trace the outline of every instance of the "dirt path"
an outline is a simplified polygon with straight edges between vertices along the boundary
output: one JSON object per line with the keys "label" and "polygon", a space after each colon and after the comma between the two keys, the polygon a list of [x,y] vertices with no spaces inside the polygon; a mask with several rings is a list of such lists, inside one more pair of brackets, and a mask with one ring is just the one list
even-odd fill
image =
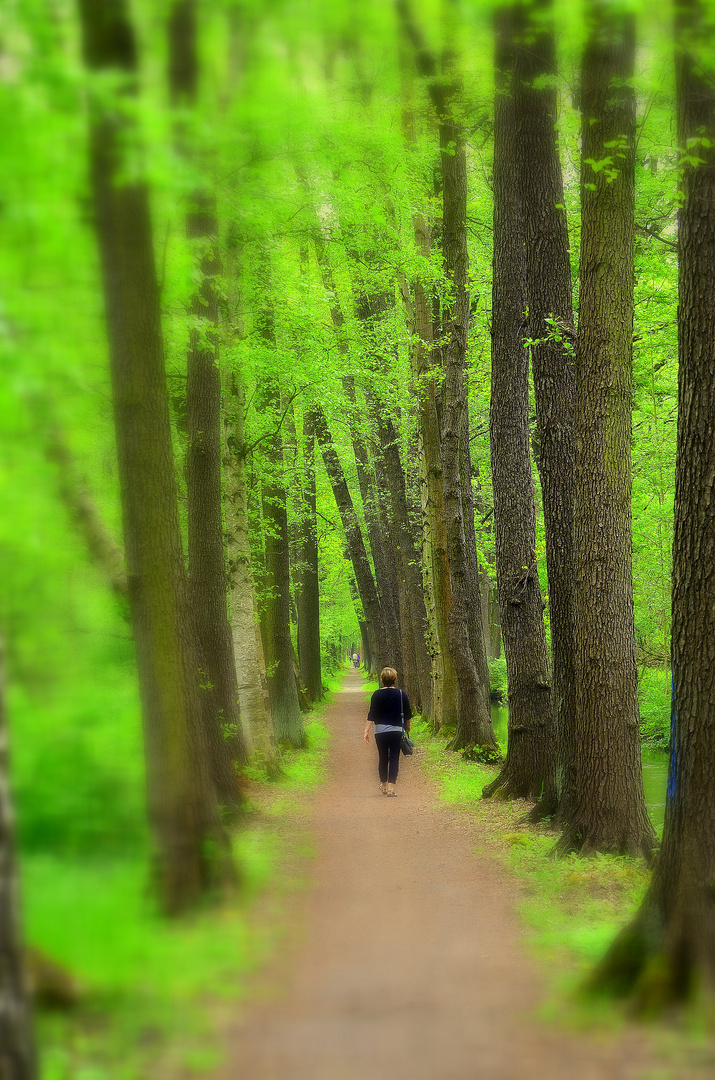
{"label": "dirt path", "polygon": [[645,1071],[637,1043],[602,1044],[540,1027],[533,1018],[542,993],[539,977],[525,950],[513,905],[516,888],[492,858],[472,854],[478,834],[466,817],[438,804],[435,788],[414,760],[403,759],[396,800],[379,795],[374,742],[368,748],[361,740],[366,708],[359,674],[350,674],[325,720],[332,733],[327,780],[316,797],[312,825],[318,851],[310,872],[313,882],[304,905],[301,943],[279,960],[273,973],[274,993],[250,1010],[231,1034],[231,1048],[220,1080],[489,1080],[620,1080],[671,1073]]}

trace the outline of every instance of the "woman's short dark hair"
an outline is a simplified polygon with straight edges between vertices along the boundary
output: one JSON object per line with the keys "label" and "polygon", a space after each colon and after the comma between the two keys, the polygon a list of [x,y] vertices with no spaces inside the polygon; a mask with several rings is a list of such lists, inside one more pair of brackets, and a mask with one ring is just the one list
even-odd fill
{"label": "woman's short dark hair", "polygon": [[391,667],[384,667],[379,675],[383,686],[394,686],[397,679],[397,671]]}

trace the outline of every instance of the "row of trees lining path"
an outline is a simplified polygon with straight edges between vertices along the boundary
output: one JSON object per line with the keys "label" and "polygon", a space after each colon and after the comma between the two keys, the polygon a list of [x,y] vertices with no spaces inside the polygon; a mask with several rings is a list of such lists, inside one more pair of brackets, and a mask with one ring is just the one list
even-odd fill
{"label": "row of trees lining path", "polygon": [[[67,491],[92,556],[129,607],[141,690],[155,889],[166,915],[177,915],[241,875],[231,858],[227,825],[241,820],[240,768],[257,757],[270,775],[280,775],[280,745],[304,745],[303,712],[321,697],[321,566],[317,483],[329,485],[338,519],[327,522],[339,540],[368,672],[393,662],[412,701],[452,748],[480,761],[500,759],[490,720],[488,554],[474,519],[485,507],[472,452],[469,197],[475,130],[469,123],[458,4],[446,3],[439,45],[432,45],[419,7],[397,0],[393,10],[400,144],[372,158],[370,214],[336,163],[329,177],[309,145],[287,144],[281,180],[298,198],[296,232],[278,236],[240,205],[236,174],[200,127],[203,8],[196,0],[173,0],[166,21],[165,99],[176,159],[188,173],[181,210],[192,287],[185,299],[185,380],[178,396],[171,388],[151,181],[136,164],[142,84],[140,48],[127,0],[79,0],[76,19],[87,77],[87,171],[106,315],[126,576],[117,573],[117,545],[95,541],[104,532],[88,492]],[[640,764],[631,555],[631,427],[637,102],[632,83],[638,34],[635,16],[614,0],[585,0],[580,83],[581,145],[578,326],[575,330],[564,181],[557,138],[556,37],[551,0],[496,6],[493,113],[493,175],[490,425],[494,561],[510,703],[508,756],[484,796],[531,798],[534,818],[554,817],[558,850],[652,856],[656,839],[645,810]],[[709,901],[715,854],[710,806],[712,663],[713,292],[715,103],[709,42],[713,14],[706,0],[677,0],[675,7],[676,102],[682,195],[679,219],[679,398],[673,588],[673,742],[663,848],[642,911],[594,975],[595,983],[671,1001],[715,982],[715,919]],[[238,110],[255,74],[257,27],[246,14],[225,12],[227,59],[218,97],[223,116]],[[13,1061],[8,1076],[33,1076],[27,1015],[15,961],[18,920],[11,914],[0,926]],[[537,557],[532,442],[543,500],[550,624],[549,654]],[[282,294],[319,297],[322,325],[286,322]],[[12,826],[1,829],[3,888],[12,891],[16,865]],[[351,92],[369,113],[372,88],[356,46]],[[271,147],[245,114],[249,162],[271,159]],[[307,342],[332,365],[323,387],[301,356]],[[401,357],[409,364],[410,405],[399,397]],[[529,357],[534,384],[535,438],[530,429]],[[338,636],[331,645],[338,657],[351,642]]]}

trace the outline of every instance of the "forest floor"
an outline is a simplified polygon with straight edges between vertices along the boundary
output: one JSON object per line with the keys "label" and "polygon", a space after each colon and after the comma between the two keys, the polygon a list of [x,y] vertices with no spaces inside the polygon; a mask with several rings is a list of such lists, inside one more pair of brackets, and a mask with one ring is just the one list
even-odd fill
{"label": "forest floor", "polygon": [[367,747],[362,740],[366,709],[362,675],[350,672],[323,720],[331,733],[326,780],[311,798],[306,824],[313,839],[315,857],[307,868],[307,887],[293,894],[285,944],[254,986],[252,1000],[228,1026],[226,1059],[215,1080],[518,1080],[676,1080],[713,1074],[692,1064],[680,1066],[662,1059],[647,1028],[627,1025],[586,1031],[538,1018],[549,993],[545,973],[530,953],[524,929],[515,910],[522,887],[491,854],[474,853],[480,842],[480,821],[439,801],[436,782],[420,768],[419,755],[402,761],[395,800],[379,794],[374,740]]}

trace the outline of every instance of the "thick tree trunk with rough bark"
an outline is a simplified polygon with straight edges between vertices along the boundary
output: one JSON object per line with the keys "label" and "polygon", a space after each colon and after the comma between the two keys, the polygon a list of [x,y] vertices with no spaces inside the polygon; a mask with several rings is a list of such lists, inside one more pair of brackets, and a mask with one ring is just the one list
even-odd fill
{"label": "thick tree trunk with rough bark", "polygon": [[715,694],[715,522],[712,505],[715,447],[715,176],[715,69],[711,58],[712,24],[702,0],[680,0],[676,14],[676,78],[679,121],[678,144],[686,159],[679,224],[679,410],[677,440],[672,615],[672,742],[663,839],[649,890],[636,917],[617,938],[592,977],[592,986],[622,995],[633,994],[649,1014],[688,998],[712,1001],[715,991],[715,912],[712,905],[715,874],[715,736],[712,711]]}
{"label": "thick tree trunk with rough bark", "polygon": [[[227,846],[208,769],[206,748],[201,730],[192,628],[186,593],[160,321],[159,291],[156,278],[147,186],[142,180],[129,179],[122,160],[130,123],[119,110],[94,99],[91,106],[90,141],[91,178],[105,294],[130,605],[136,645],[145,734],[149,818],[156,843],[155,877],[162,908],[172,914],[192,905],[212,882],[212,857],[226,856]],[[124,73],[127,94],[134,91],[137,64],[135,40],[124,0],[112,0],[102,5],[80,0],[84,56],[90,71]],[[226,869],[225,857],[216,865]]]}
{"label": "thick tree trunk with rough bark", "polygon": [[576,753],[557,818],[566,827],[558,844],[560,851],[609,852],[650,856],[656,838],[645,808],[642,782],[631,570],[631,440],[635,118],[635,93],[631,86],[635,51],[635,18],[624,13],[615,0],[590,0],[587,9],[589,25],[582,70],[582,215],[579,335],[577,353],[574,573],[575,677],[577,689]]}
{"label": "thick tree trunk with rough bark", "polygon": [[[221,803],[232,810],[239,809],[241,799],[235,764],[245,764],[249,757],[241,726],[231,630],[227,615],[227,591],[222,512],[221,441],[221,382],[218,353],[218,298],[216,279],[221,272],[215,199],[208,190],[195,190],[186,217],[186,234],[196,251],[201,283],[188,308],[192,321],[189,338],[186,391],[188,440],[186,461],[189,583],[197,646],[201,705],[206,734],[211,750],[212,777]],[[199,71],[195,0],[178,0],[172,7],[169,20],[169,80],[172,103],[191,108],[197,99]]]}
{"label": "thick tree trunk with rough bark", "polygon": [[213,198],[197,194],[200,203],[187,214],[187,236],[200,244],[203,253],[200,259],[201,286],[191,303],[192,324],[187,361],[187,441],[186,465],[189,581],[200,668],[200,690],[204,723],[211,746],[213,779],[222,804],[238,808],[241,800],[235,764],[245,764],[249,757],[242,730],[232,635],[227,612],[227,583],[223,528],[221,459],[221,379],[218,358],[218,299],[215,280],[220,270],[217,249],[217,225]]}
{"label": "thick tree trunk with rough bark", "polygon": [[238,375],[231,373],[226,378],[226,407],[224,415],[226,490],[225,494],[229,600],[237,685],[242,725],[260,765],[272,776],[280,775],[279,751],[273,727],[267,690],[262,675],[263,662],[259,650],[259,636],[257,629],[255,587],[253,578],[249,534],[248,501],[243,420],[245,406],[243,386]]}
{"label": "thick tree trunk with rough bark", "polygon": [[492,369],[490,415],[490,434],[494,508],[495,557],[501,627],[507,670],[509,708],[507,757],[500,775],[482,791],[485,797],[538,799],[554,779],[552,698],[541,594],[536,561],[535,504],[529,440],[529,357],[524,345],[526,322],[526,268],[524,252],[522,204],[519,181],[520,155],[513,86],[516,9],[506,8],[496,13],[494,172],[494,242],[492,312]]}
{"label": "thick tree trunk with rough bark", "polygon": [[323,698],[321,667],[320,618],[320,595],[319,590],[316,503],[315,446],[314,418],[311,410],[307,407],[303,420],[304,481],[303,490],[303,502],[299,536],[300,554],[299,588],[297,598],[297,630],[299,665],[309,699],[313,703]]}
{"label": "thick tree trunk with rough bark", "polygon": [[573,754],[573,742],[575,698],[573,612],[573,522],[575,376],[571,270],[562,174],[556,133],[557,95],[551,81],[557,65],[551,0],[537,0],[517,45],[514,89],[520,154],[520,171],[527,273],[527,295],[536,417],[536,457],[541,483],[546,544],[554,715],[551,750],[553,775],[540,802],[539,811],[551,815],[557,802],[557,775],[563,775]]}
{"label": "thick tree trunk with rough bark", "polygon": [[5,1080],[34,1080],[37,1076],[37,1062],[35,1050],[31,1008],[27,982],[21,927],[19,876],[14,809],[10,787],[8,728],[6,712],[3,643],[0,639],[0,1076]]}

